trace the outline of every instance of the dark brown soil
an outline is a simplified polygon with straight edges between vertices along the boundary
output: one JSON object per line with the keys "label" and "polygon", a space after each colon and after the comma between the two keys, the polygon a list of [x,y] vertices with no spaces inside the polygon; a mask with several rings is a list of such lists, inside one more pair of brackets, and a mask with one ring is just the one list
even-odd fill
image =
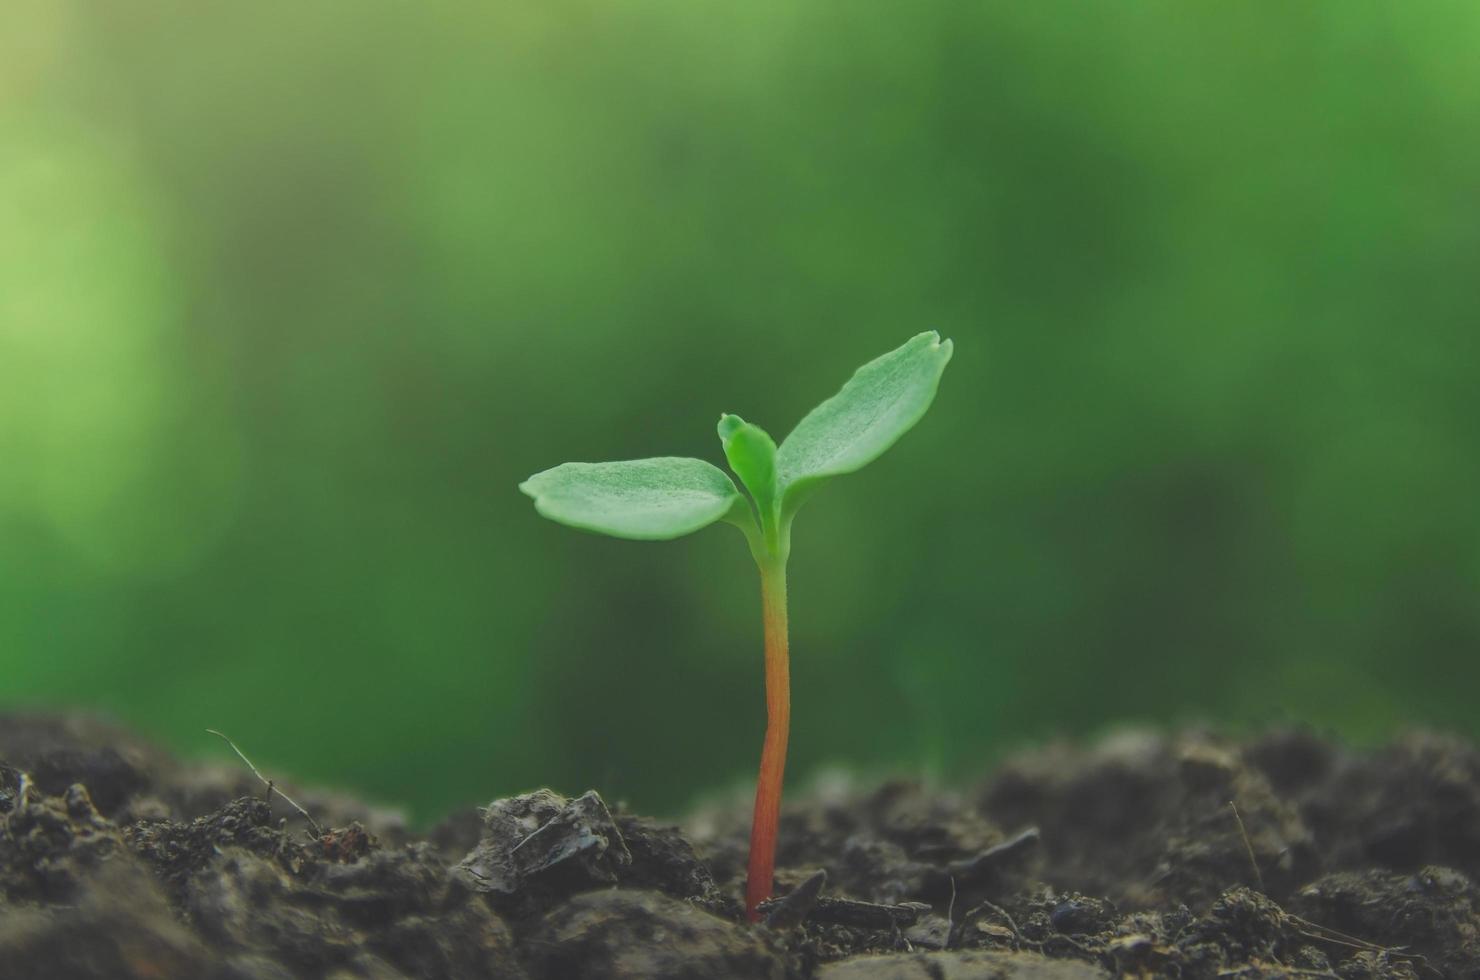
{"label": "dark brown soil", "polygon": [[1480,750],[1464,741],[1419,732],[1376,751],[1356,752],[1298,730],[1238,743],[1198,733],[1120,735],[1086,747],[1056,746],[1012,758],[974,792],[948,793],[901,781],[862,789],[833,784],[794,794],[783,818],[776,901],[764,926],[745,925],[739,905],[748,817],[744,805],[701,811],[682,830],[611,808],[594,792],[571,799],[544,790],[456,814],[424,838],[410,833],[393,815],[336,795],[290,790],[325,829],[318,835],[243,769],[184,765],[125,732],[82,718],[0,716],[0,979],[236,980],[454,978],[758,978],[826,980],[1147,977],[1480,978]]}

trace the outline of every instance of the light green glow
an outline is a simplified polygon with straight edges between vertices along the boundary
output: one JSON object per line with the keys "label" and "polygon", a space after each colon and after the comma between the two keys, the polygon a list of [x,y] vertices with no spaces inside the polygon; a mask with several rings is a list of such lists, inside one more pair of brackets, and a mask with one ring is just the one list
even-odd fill
{"label": "light green glow", "polygon": [[[150,575],[182,567],[217,540],[236,512],[241,464],[237,438],[219,391],[180,384],[173,353],[187,328],[172,281],[172,256],[154,200],[124,144],[106,135],[72,129],[62,121],[33,118],[0,125],[0,247],[0,443],[5,455],[5,478],[0,480],[0,509],[39,515],[79,558],[106,572]],[[190,364],[193,378],[207,365]]]}

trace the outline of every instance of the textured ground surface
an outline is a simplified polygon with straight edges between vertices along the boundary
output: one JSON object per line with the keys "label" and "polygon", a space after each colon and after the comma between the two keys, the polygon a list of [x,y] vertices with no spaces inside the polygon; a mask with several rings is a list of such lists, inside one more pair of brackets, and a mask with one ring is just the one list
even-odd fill
{"label": "textured ground surface", "polygon": [[411,836],[394,816],[335,795],[293,791],[321,825],[317,834],[243,769],[185,766],[125,732],[81,718],[0,716],[0,978],[191,978],[245,980],[304,978],[757,978],[834,980],[1142,977],[1480,977],[1480,752],[1466,742],[1420,733],[1362,754],[1297,731],[1234,744],[1201,734],[1117,736],[1086,748],[1052,747],[1011,759],[974,792],[949,794],[902,782],[858,789],[837,783],[798,795],[784,815],[776,903],[768,926],[746,926],[738,913],[747,817],[742,806],[697,813],[682,830],[612,809],[594,792],[572,799],[541,791],[454,815],[426,837]]}

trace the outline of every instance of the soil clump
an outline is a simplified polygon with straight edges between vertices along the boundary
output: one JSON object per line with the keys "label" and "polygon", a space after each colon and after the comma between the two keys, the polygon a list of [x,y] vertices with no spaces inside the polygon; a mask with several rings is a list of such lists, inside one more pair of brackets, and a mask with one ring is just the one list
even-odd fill
{"label": "soil clump", "polygon": [[228,765],[186,765],[127,731],[81,716],[0,715],[0,976],[9,980],[296,980],[547,980],[759,978],[766,980],[1083,980],[1116,976],[1199,978],[1480,978],[1480,749],[1461,739],[1415,732],[1376,750],[1357,751],[1299,729],[1236,742],[1202,732],[1118,734],[1086,746],[1062,742],[1011,757],[974,790],[950,792],[903,780],[861,788],[837,779],[794,793],[783,813],[776,891],[761,925],[747,925],[740,906],[749,818],[747,806],[708,806],[677,827],[614,808],[595,790],[571,798],[543,789],[454,814],[426,835],[413,834],[396,814],[338,794],[291,788],[322,829],[317,834],[248,772]]}

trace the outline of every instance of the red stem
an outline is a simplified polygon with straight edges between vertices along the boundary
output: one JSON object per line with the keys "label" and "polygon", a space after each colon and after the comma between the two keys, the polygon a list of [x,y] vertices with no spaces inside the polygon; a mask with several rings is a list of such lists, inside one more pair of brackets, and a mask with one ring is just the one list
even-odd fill
{"label": "red stem", "polygon": [[765,656],[765,675],[767,723],[757,787],[752,828],[746,892],[746,913],[751,922],[759,920],[757,905],[771,895],[779,816],[788,739],[790,710],[788,630],[785,564],[776,563],[761,569]]}

